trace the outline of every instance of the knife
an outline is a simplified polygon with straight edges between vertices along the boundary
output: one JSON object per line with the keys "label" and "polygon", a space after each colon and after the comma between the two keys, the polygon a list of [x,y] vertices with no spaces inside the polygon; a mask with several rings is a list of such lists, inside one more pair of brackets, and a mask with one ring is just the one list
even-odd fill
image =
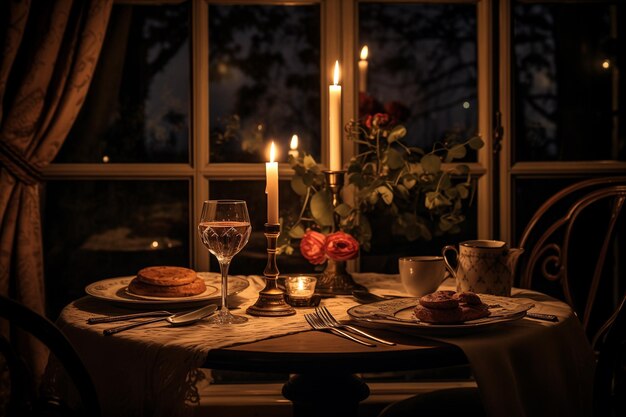
{"label": "knife", "polygon": [[161,317],[170,316],[175,313],[163,310],[158,311],[154,311],[142,312],[130,314],[115,316],[101,317],[97,317],[87,318],[87,324],[109,323],[110,322],[130,320],[137,318],[152,317]]}

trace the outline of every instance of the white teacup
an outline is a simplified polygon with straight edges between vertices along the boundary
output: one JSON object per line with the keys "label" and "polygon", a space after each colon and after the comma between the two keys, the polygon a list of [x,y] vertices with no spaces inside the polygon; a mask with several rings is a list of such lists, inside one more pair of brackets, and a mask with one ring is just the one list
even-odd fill
{"label": "white teacup", "polygon": [[413,296],[419,297],[436,291],[441,283],[446,278],[446,271],[443,256],[413,256],[411,257],[403,257],[399,259],[399,268],[400,278],[406,292]]}

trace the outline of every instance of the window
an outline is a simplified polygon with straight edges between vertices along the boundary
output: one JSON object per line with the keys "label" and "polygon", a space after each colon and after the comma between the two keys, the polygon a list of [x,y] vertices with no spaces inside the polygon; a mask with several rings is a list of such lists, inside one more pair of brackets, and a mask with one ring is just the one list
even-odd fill
{"label": "window", "polygon": [[[624,174],[626,167],[625,157],[626,137],[624,133],[626,90],[618,75],[626,57],[624,45],[626,12],[623,2],[615,1],[598,2],[594,1],[520,1],[505,2],[501,11],[501,44],[510,45],[501,56],[502,79],[500,97],[503,117],[504,139],[500,155],[501,171],[501,232],[503,240],[517,242],[532,214],[549,198],[564,187],[584,179]],[[615,296],[602,299],[600,304],[609,308],[617,303],[615,299],[623,285],[623,261],[619,255],[623,251],[624,221],[618,224],[613,233],[618,237],[608,249],[609,268],[602,271],[604,284],[613,287]],[[568,269],[577,271],[579,277],[591,276],[594,263],[584,262],[583,248],[578,256],[570,253]],[[537,279],[537,288],[559,298],[561,289],[544,279]],[[579,232],[590,245],[601,245],[601,231],[596,229]],[[575,299],[581,299],[589,291],[585,279],[571,283]]]}
{"label": "window", "polygon": [[[449,145],[463,142],[478,133],[478,48],[477,5],[472,3],[454,4],[443,2],[437,4],[376,2],[363,2],[358,4],[358,48],[362,51],[367,46],[367,68],[359,70],[359,115],[361,119],[379,112],[390,114],[393,121],[403,124],[408,132],[403,141],[407,146],[418,147],[427,152],[443,144]],[[419,254],[439,255],[442,247],[449,243],[477,238],[477,205],[475,201],[463,208],[466,219],[459,234],[436,236],[430,241],[422,239],[408,240],[402,236],[379,232],[372,242],[372,250],[361,253],[361,271],[397,272],[398,257]],[[391,230],[391,219],[371,215],[372,230]],[[469,151],[463,162],[478,162],[477,151]]]}
{"label": "window", "polygon": [[[428,147],[439,141],[457,141],[477,132],[490,146],[491,106],[488,78],[480,74],[489,64],[489,25],[480,25],[486,18],[490,1],[432,2],[280,1],[165,1],[157,2],[116,2],[99,62],[84,107],[54,163],[45,170],[49,180],[44,200],[46,273],[51,298],[60,298],[53,306],[60,307],[82,292],[87,283],[107,276],[133,275],[140,266],[165,262],[205,270],[218,268],[198,239],[195,226],[203,200],[210,198],[247,198],[254,226],[251,241],[231,266],[230,273],[261,274],[266,260],[265,241],[262,228],[266,218],[264,163],[270,139],[278,144],[280,168],[280,216],[296,215],[300,199],[290,188],[291,169],[286,162],[289,142],[294,134],[299,138],[298,151],[310,154],[324,166],[329,166],[328,89],[336,59],[341,65],[342,102],[341,113],[342,125],[365,114],[365,102],[402,113],[414,145]],[[492,221],[489,148],[466,156],[478,186],[474,202],[467,210],[468,220],[461,234],[425,242],[399,242],[390,253],[384,239],[350,268],[397,273],[397,257],[404,253],[436,253],[445,243],[490,234]],[[95,275],[83,262],[74,264],[73,277],[62,283],[50,277],[61,276],[68,264],[58,259],[85,259],[80,253],[102,247],[94,256],[94,263],[108,265]],[[107,251],[102,244],[106,239],[134,244],[144,239],[150,247],[133,262],[120,250]],[[282,273],[313,271],[313,267],[297,253],[279,257],[278,267]],[[367,89],[359,98],[358,53],[364,43],[370,47]],[[344,165],[358,151],[351,142],[342,141]],[[54,225],[57,217],[68,223],[74,218],[77,225],[66,230]],[[450,25],[436,24],[445,19]],[[100,221],[89,221],[95,214]]]}
{"label": "window", "polygon": [[54,163],[190,163],[190,101],[191,97],[190,80],[191,69],[190,54],[190,8],[188,2],[177,5],[147,6],[114,5],[106,37],[86,102],[69,136],[55,159]]}
{"label": "window", "polygon": [[266,149],[268,139],[274,140],[279,149],[289,149],[292,135],[296,134],[299,139],[298,148],[320,161],[321,104],[320,89],[320,5],[285,6],[279,5],[238,5],[210,4],[209,9],[209,97],[210,163],[227,162],[262,162],[267,160]]}
{"label": "window", "polygon": [[558,189],[581,179],[626,171],[626,138],[624,131],[626,116],[623,103],[626,98],[626,88],[619,78],[619,70],[626,58],[624,45],[626,8],[618,1],[597,2],[593,1],[568,2],[564,1],[520,1],[505,2],[501,13],[507,25],[501,29],[501,42],[511,46],[501,57],[503,80],[500,98],[503,110],[504,140],[500,160],[502,165],[501,176],[502,211],[501,226],[503,239],[515,242],[528,219],[528,214],[536,210],[543,201]]}
{"label": "window", "polygon": [[[461,141],[475,134],[477,130],[477,32],[475,4],[361,3],[359,7],[359,44],[368,47],[366,85],[359,98],[359,112],[361,117],[377,112],[386,112],[405,125],[408,132],[407,145],[430,149],[436,142]],[[476,161],[475,151],[467,160]]]}
{"label": "window", "polygon": [[619,82],[618,70],[625,57],[624,50],[623,30],[621,35],[618,22],[623,22],[624,8],[606,3],[601,5],[588,3],[568,4],[521,3],[514,6],[512,18],[514,59],[512,63],[516,110],[515,119],[515,161],[626,160],[626,152],[619,128],[624,126],[624,112],[619,105],[626,97],[626,89]]}

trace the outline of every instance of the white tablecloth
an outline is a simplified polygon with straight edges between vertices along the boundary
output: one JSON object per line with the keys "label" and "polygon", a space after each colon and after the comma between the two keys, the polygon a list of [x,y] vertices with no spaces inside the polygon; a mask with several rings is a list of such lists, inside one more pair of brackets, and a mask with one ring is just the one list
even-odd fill
{"label": "white tablecloth", "polygon": [[[105,416],[173,416],[186,414],[197,400],[194,385],[205,374],[198,371],[209,350],[279,336],[311,329],[301,316],[310,309],[298,309],[295,316],[273,318],[249,316],[249,322],[234,326],[216,326],[201,322],[189,327],[171,327],[162,321],[112,336],[102,336],[102,330],[112,324],[88,325],[86,319],[93,316],[122,314],[128,311],[87,296],[70,304],[62,312],[57,323],[75,346],[93,377]],[[537,307],[534,311],[556,314],[560,319],[558,323],[524,319],[499,327],[497,331],[435,338],[459,346],[468,358],[489,416],[591,416],[591,401],[594,365],[594,357],[580,324],[567,305],[538,293],[514,289],[513,297],[533,298]],[[376,292],[403,294],[398,275],[362,273],[353,275],[356,281]],[[255,302],[265,283],[261,277],[250,276],[250,286],[232,300],[240,307],[239,314]],[[324,303],[338,319],[348,319],[347,308],[357,304],[351,297],[325,298]]]}

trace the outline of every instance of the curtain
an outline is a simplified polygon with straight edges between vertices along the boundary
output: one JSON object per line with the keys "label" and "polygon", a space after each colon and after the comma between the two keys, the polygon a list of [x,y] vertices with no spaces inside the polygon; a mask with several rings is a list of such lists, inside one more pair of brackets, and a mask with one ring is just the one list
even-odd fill
{"label": "curtain", "polygon": [[[2,53],[0,64],[0,293],[15,299],[39,313],[45,316],[45,299],[39,185],[42,181],[41,169],[50,163],[57,154],[78,114],[87,92],[103,42],[113,0],[7,0],[0,5],[0,46]],[[39,376],[47,359],[40,345],[29,339],[21,349]]]}

